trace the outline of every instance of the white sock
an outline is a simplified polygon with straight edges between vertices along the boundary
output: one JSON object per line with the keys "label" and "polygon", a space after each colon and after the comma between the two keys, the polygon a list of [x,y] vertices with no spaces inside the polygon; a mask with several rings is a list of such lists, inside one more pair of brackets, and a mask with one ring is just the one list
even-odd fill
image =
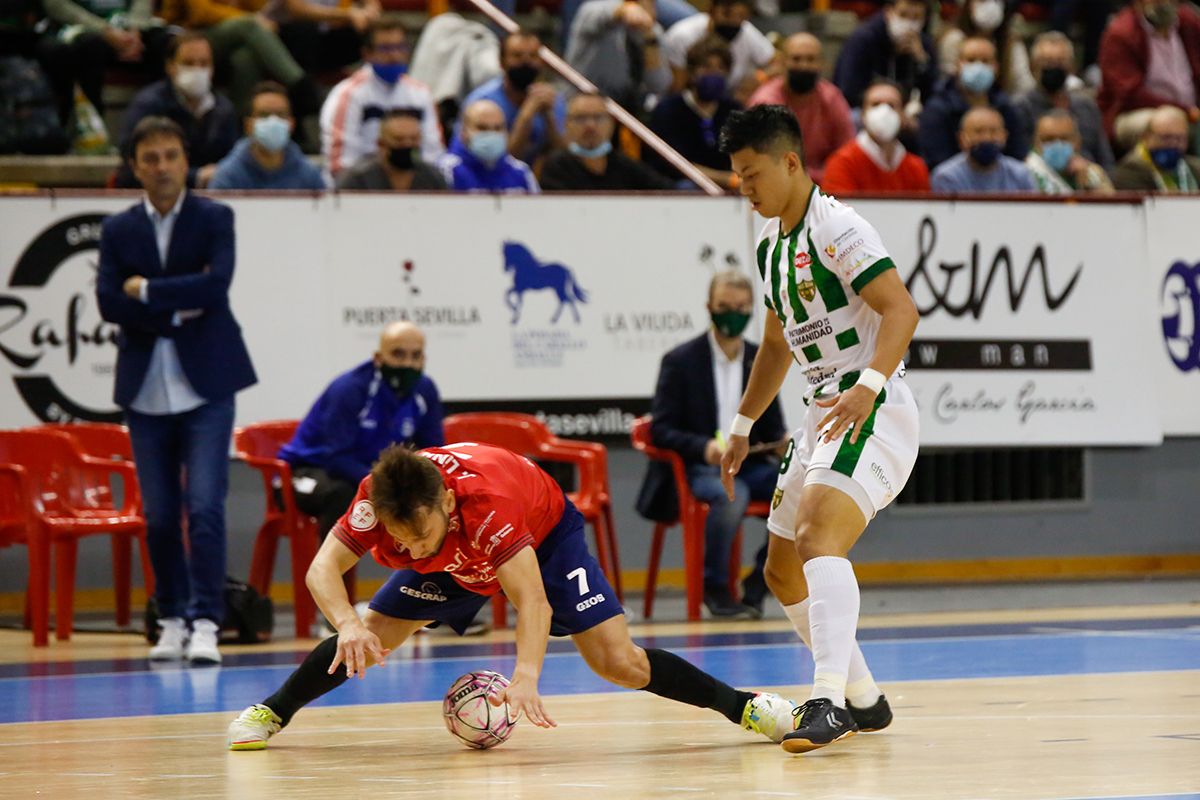
{"label": "white sock", "polygon": [[[857,708],[868,708],[877,702],[882,693],[872,676],[858,643],[855,640],[848,671],[844,697]],[[810,597],[791,606],[781,606],[804,644],[812,650],[809,614]]]}
{"label": "white sock", "polygon": [[809,610],[811,642],[815,664],[814,682],[810,698],[828,698],[837,706],[844,707],[849,666],[855,642],[856,627],[860,606],[859,588],[850,562],[845,558],[826,556],[809,560],[804,566],[805,577],[809,588]]}

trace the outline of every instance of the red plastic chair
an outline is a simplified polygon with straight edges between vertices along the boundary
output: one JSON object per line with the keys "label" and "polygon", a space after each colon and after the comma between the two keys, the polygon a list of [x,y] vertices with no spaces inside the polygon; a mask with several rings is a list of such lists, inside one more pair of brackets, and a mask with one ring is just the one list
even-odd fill
{"label": "red plastic chair", "polygon": [[264,596],[269,594],[279,540],[288,539],[290,543],[296,638],[308,638],[315,618],[316,605],[306,585],[305,576],[318,548],[319,538],[315,519],[300,511],[296,506],[290,465],[277,457],[278,450],[292,438],[299,424],[299,420],[283,420],[258,423],[235,429],[234,444],[237,457],[260,472],[263,480],[265,500],[264,520],[256,537],[248,583]]}
{"label": "red plastic chair", "polygon": [[[659,568],[666,532],[677,524],[681,526],[684,552],[687,615],[689,622],[701,619],[700,607],[702,602],[706,519],[709,506],[692,495],[682,458],[673,451],[656,447],[651,443],[650,430],[651,418],[647,415],[634,420],[631,430],[632,446],[649,458],[670,464],[679,501],[679,519],[655,524],[647,572],[644,600],[644,617],[649,620],[652,616]],[[739,528],[731,549],[729,571],[729,589],[734,598],[738,597],[738,580],[741,567],[741,529]],[[748,505],[746,515],[767,518],[770,512],[770,502],[756,501]]]}
{"label": "red plastic chair", "polygon": [[[56,592],[56,639],[69,640],[72,626],[78,540],[87,535],[106,535],[127,540],[124,544],[114,543],[114,553],[129,553],[129,537],[138,537],[144,554],[145,521],[139,512],[140,501],[132,464],[99,459],[84,455],[70,436],[55,430],[0,431],[0,463],[19,466],[22,470],[6,470],[19,493],[17,502],[25,505],[27,521],[23,541],[31,546],[29,612],[36,647],[48,644],[49,548],[53,543]],[[127,488],[123,507],[116,508],[98,498],[94,488],[106,482],[112,471],[121,474]],[[128,608],[129,598],[128,561],[126,557],[123,585],[121,581],[122,567],[115,566],[117,605]],[[142,561],[147,586],[154,586],[148,561]]]}
{"label": "red plastic chair", "polygon": [[29,549],[29,568],[24,613],[26,626],[33,630],[35,647],[48,645],[49,588],[50,548],[34,510],[36,494],[26,468],[11,464],[0,464],[0,547],[24,545]]}
{"label": "red plastic chair", "polygon": [[[68,434],[82,453],[93,458],[132,465],[134,461],[128,429],[123,425],[107,423],[76,422],[42,425],[39,429],[59,431]],[[128,586],[130,582],[131,544],[128,537],[113,537],[114,583],[118,589],[116,599],[116,618],[119,626],[127,626],[131,619]],[[153,596],[154,585],[145,536],[139,538],[140,556],[146,581],[145,588],[147,597]],[[95,504],[111,507],[113,494],[109,482],[84,489]],[[133,493],[134,505],[141,513],[140,487],[135,469],[121,473],[125,493]]]}
{"label": "red plastic chair", "polygon": [[[620,577],[619,553],[612,511],[612,497],[608,479],[607,449],[601,444],[566,440],[555,437],[544,424],[532,415],[498,412],[475,412],[452,415],[444,419],[446,442],[473,441],[499,446],[537,460],[570,463],[576,468],[578,475],[578,490],[567,494],[586,521],[593,526],[598,561],[620,599],[624,599]],[[502,595],[497,595],[493,602],[493,623],[497,628],[506,626],[506,606]]]}

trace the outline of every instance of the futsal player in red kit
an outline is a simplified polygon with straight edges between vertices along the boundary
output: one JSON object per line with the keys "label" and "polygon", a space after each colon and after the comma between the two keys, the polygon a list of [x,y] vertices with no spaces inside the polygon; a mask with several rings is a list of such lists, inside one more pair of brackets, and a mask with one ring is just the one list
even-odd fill
{"label": "futsal player in red kit", "polygon": [[[554,480],[527,458],[487,444],[459,443],[414,452],[395,446],[384,451],[349,508],[327,537],[307,572],[307,586],[338,634],[321,642],[275,694],[243,711],[230,725],[228,743],[231,750],[261,750],[300,708],[378,663],[418,630],[436,620],[461,633],[491,596],[502,590],[518,611],[516,630],[517,661],[510,684],[497,699],[542,728],[556,726],[537,689],[549,635],[570,636],[590,669],[611,683],[717,711],[734,723],[778,742],[793,729],[794,704],[777,695],[736,690],[666,650],[640,648],[631,640],[620,603],[594,557],[587,551],[583,519]],[[369,551],[378,562],[394,570],[361,619],[348,599],[341,576]]]}

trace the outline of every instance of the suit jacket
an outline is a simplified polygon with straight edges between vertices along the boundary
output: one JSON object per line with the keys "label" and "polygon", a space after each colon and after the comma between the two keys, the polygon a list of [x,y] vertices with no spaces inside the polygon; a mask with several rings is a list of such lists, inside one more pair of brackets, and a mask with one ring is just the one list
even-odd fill
{"label": "suit jacket", "polygon": [[[1137,10],[1128,6],[1113,17],[1102,37],[1098,57],[1103,80],[1097,98],[1107,132],[1112,134],[1116,117],[1121,113],[1175,103],[1147,89],[1144,84],[1149,63],[1149,36],[1142,27]],[[1192,72],[1197,97],[1200,98],[1200,18],[1184,4],[1179,7],[1179,32]]]}
{"label": "suit jacket", "polygon": [[[655,446],[679,453],[688,466],[704,463],[704,449],[716,430],[729,424],[729,420],[718,420],[717,399],[713,373],[713,355],[707,332],[672,349],[663,357],[652,407],[651,438]],[[636,506],[640,514],[650,519],[665,521],[677,516],[677,501],[672,473],[663,462],[650,462]],[[785,438],[788,433],[777,397],[754,426],[750,436],[751,445]],[[758,348],[756,344],[746,341],[742,385],[744,390]],[[751,458],[767,458],[761,454]]]}
{"label": "suit jacket", "polygon": [[[114,396],[117,405],[128,408],[143,383],[158,337],[173,338],[183,371],[196,393],[207,400],[223,399],[255,383],[257,379],[239,327],[231,312],[228,295],[234,269],[234,214],[228,206],[188,193],[176,219],[164,266],[160,264],[154,228],[142,202],[105,220],[102,229],[96,294],[102,319],[120,325]],[[124,281],[135,274],[148,278],[147,303],[127,297],[123,290]],[[176,311],[197,310],[201,313],[174,324]]]}
{"label": "suit jacket", "polygon": [[[1155,179],[1153,166],[1140,157],[1136,150],[1130,152],[1118,165],[1113,173],[1113,183],[1115,188],[1122,191],[1138,191],[1155,192],[1159,191],[1158,184]],[[1197,182],[1200,183],[1200,157],[1189,156],[1185,155],[1184,160]]]}

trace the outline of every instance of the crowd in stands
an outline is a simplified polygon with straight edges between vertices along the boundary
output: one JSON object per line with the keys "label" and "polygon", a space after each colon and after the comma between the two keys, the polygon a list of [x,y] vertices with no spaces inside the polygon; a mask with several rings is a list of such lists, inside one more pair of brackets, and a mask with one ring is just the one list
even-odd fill
{"label": "crowd in stands", "polygon": [[[1107,193],[1116,190],[1196,192],[1200,177],[1200,10],[1189,0],[1042,0],[1043,19],[1035,26],[1020,13],[1040,4],[1007,0],[881,0],[839,46],[827,36],[775,30],[774,0],[706,0],[703,11],[680,0],[568,0],[561,6],[565,61],[597,87],[599,94],[578,93],[546,66],[539,52],[544,40],[527,29],[500,39],[486,25],[452,14],[433,17],[417,36],[375,0],[2,0],[1,7],[0,109],[31,105],[0,125],[0,152],[87,151],[106,112],[105,79],[141,82],[115,132],[113,147],[124,154],[138,120],[165,115],[183,127],[189,149],[189,186],[218,189],[350,189],[485,192],[696,190],[681,170],[615,120],[603,98],[613,98],[717,185],[736,192],[737,180],[715,143],[728,113],[748,105],[782,104],[795,113],[804,134],[806,168],[830,192],[966,192]],[[33,63],[46,88],[41,118],[28,91],[16,99],[6,78]],[[138,185],[127,165],[111,179],[118,188]]]}

